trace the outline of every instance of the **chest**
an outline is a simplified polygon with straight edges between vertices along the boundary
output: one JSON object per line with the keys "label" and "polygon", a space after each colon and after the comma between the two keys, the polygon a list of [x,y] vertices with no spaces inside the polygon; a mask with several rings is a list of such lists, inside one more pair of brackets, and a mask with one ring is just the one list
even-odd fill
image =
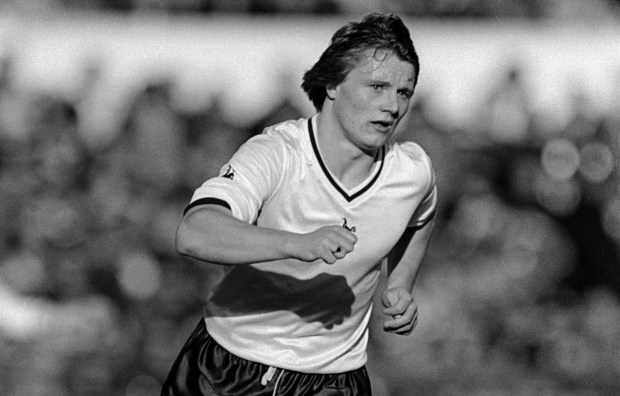
{"label": "chest", "polygon": [[373,266],[382,260],[389,252],[405,230],[423,194],[423,189],[412,180],[409,173],[401,169],[386,169],[375,178],[370,179],[353,189],[347,189],[335,183],[310,164],[290,169],[280,186],[263,206],[258,221],[260,226],[300,233],[309,233],[321,227],[333,225],[345,226],[353,230],[358,238],[355,250],[350,256],[358,265]]}

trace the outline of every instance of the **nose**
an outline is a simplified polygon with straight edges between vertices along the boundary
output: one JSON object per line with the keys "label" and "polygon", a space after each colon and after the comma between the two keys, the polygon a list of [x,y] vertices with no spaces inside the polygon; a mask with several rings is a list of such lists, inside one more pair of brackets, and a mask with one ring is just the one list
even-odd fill
{"label": "nose", "polygon": [[381,105],[381,110],[384,111],[389,112],[393,118],[398,118],[399,112],[399,107],[398,94],[395,92],[386,92],[383,98]]}

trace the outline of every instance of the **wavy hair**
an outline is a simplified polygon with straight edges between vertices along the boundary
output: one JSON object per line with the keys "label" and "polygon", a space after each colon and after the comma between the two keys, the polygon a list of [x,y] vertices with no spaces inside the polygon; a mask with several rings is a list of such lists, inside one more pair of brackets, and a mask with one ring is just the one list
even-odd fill
{"label": "wavy hair", "polygon": [[408,30],[401,18],[393,14],[385,14],[373,13],[366,16],[359,22],[352,22],[338,29],[332,37],[329,45],[312,68],[304,74],[301,86],[312,102],[317,111],[321,110],[327,94],[327,88],[336,86],[343,82],[350,71],[358,65],[367,50],[372,49],[376,51],[386,50],[395,53],[402,60],[412,64],[415,70],[414,87],[417,83],[419,72],[419,60]]}

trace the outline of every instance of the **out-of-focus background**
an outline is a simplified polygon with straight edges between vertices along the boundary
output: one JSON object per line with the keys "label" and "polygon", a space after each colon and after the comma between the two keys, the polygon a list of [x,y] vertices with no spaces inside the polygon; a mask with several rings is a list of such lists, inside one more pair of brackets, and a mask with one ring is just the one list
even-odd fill
{"label": "out-of-focus background", "polygon": [[620,1],[607,0],[440,0],[378,0],[363,2],[348,0],[6,0],[0,3],[0,394],[10,396],[155,395],[179,349],[197,323],[203,299],[220,269],[179,257],[173,246],[174,230],[194,189],[216,172],[243,141],[274,122],[313,114],[299,86],[303,72],[315,62],[336,28],[371,11],[397,11],[408,24],[421,59],[420,84],[398,138],[415,140],[425,148],[434,161],[440,195],[437,227],[414,293],[420,306],[420,325],[409,338],[383,334],[379,312],[372,320],[369,368],[377,396],[446,395],[611,395],[620,393],[620,161]]}

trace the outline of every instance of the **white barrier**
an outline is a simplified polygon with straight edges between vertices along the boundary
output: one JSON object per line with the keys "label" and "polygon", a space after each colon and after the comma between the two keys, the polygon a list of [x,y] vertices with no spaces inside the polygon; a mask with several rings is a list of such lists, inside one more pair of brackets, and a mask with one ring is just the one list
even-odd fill
{"label": "white barrier", "polygon": [[[130,94],[147,81],[159,78],[171,78],[175,84],[179,106],[200,108],[218,94],[224,113],[236,123],[248,124],[262,117],[286,95],[305,113],[313,110],[299,87],[302,73],[315,62],[337,27],[359,17],[345,16],[318,18],[217,16],[187,17],[71,13],[35,18],[0,18],[0,52],[14,54],[19,87],[26,90],[50,91],[71,97],[79,94],[85,66],[98,62],[102,68],[95,101],[107,106],[93,106],[91,118],[101,125],[113,125]],[[505,20],[497,22],[406,20],[421,58],[421,75],[417,95],[426,97],[437,119],[452,125],[467,125],[476,107],[512,64],[522,67],[525,86],[533,106],[547,115],[549,121],[561,125],[569,117],[571,97],[576,89],[582,89],[594,111],[607,112],[620,108],[620,28],[616,26],[598,26]]]}

